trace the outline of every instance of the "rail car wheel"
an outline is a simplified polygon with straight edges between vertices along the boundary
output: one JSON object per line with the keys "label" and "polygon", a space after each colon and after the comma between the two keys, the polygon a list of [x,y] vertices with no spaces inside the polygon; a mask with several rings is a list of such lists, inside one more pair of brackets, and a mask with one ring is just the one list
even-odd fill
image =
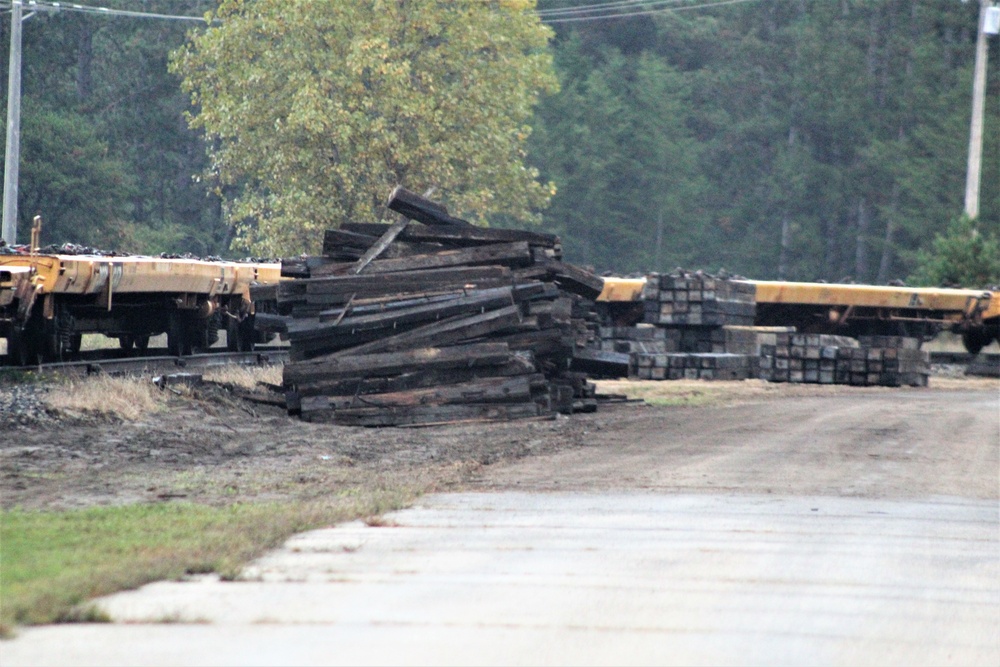
{"label": "rail car wheel", "polygon": [[43,322],[40,328],[41,334],[41,351],[44,361],[62,361],[79,351],[82,341],[82,335],[75,331],[75,319],[70,311],[66,308],[57,306],[54,317]]}
{"label": "rail car wheel", "polygon": [[192,341],[188,329],[188,319],[182,311],[175,310],[170,313],[169,317],[167,335],[167,345],[169,354],[176,356],[183,356],[192,354]]}
{"label": "rail car wheel", "polygon": [[127,352],[134,350],[140,353],[144,353],[148,348],[150,337],[149,335],[128,334],[119,336],[119,344],[121,349]]}
{"label": "rail car wheel", "polygon": [[29,337],[21,326],[14,325],[8,333],[7,338],[8,361],[10,365],[17,366],[26,366],[37,362],[37,355],[33,348]]}
{"label": "rail car wheel", "polygon": [[985,328],[970,329],[962,333],[962,339],[964,347],[969,353],[974,355],[979,353],[991,340],[992,336],[991,332]]}
{"label": "rail car wheel", "polygon": [[249,315],[241,321],[230,318],[227,323],[227,347],[230,351],[247,352],[253,351],[255,342],[255,338],[254,319],[253,315]]}

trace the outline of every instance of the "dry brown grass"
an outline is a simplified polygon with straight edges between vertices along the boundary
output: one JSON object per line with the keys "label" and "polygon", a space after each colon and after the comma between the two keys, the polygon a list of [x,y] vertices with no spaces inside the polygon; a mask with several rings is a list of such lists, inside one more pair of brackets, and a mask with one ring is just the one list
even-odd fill
{"label": "dry brown grass", "polygon": [[[596,382],[599,393],[620,394],[633,399],[641,399],[652,405],[666,406],[696,406],[740,403],[782,397],[821,396],[847,393],[877,393],[908,391],[925,391],[921,388],[865,387],[793,383],[773,383],[760,380],[732,381],[683,380],[667,381],[630,380],[601,380]],[[931,376],[928,386],[933,389],[961,391],[1000,390],[1000,379],[969,376],[947,377]]]}
{"label": "dry brown grass", "polygon": [[149,413],[164,409],[168,396],[150,381],[149,377],[115,377],[98,375],[54,385],[44,398],[49,407],[60,411],[115,416],[128,421],[138,420]]}
{"label": "dry brown grass", "polygon": [[[153,383],[150,377],[115,377],[103,375],[96,375],[55,384],[45,396],[48,407],[59,411],[112,416],[128,421],[138,420],[151,413],[165,409],[172,394],[162,390]],[[281,384],[281,366],[251,367],[228,366],[209,370],[204,375],[204,380],[252,389],[260,383]],[[190,390],[180,385],[175,391],[186,393]]]}
{"label": "dry brown grass", "polygon": [[931,376],[929,380],[929,387],[933,389],[969,391],[982,391],[989,390],[1000,392],[1000,378],[996,378],[975,376],[963,376],[952,377]]}
{"label": "dry brown grass", "polygon": [[274,366],[249,367],[235,366],[228,366],[211,369],[205,372],[204,379],[208,381],[233,385],[253,390],[260,383],[278,385],[282,384],[282,368],[279,364]]}

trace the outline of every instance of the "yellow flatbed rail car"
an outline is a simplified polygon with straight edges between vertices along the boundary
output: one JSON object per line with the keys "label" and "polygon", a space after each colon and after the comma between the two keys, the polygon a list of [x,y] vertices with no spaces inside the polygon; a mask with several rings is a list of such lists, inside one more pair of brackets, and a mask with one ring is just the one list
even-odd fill
{"label": "yellow flatbed rail car", "polygon": [[[134,256],[35,254],[0,254],[0,285],[7,285],[1,278],[9,275],[10,288],[0,286],[0,335],[8,338],[8,353],[15,363],[60,359],[79,350],[82,333],[100,333],[118,339],[123,349],[146,350],[150,336],[166,333],[171,354],[185,354],[216,342],[221,325],[227,328],[230,349],[252,349],[254,336],[253,319],[254,305],[249,297],[250,286],[264,282],[278,282],[281,265]],[[20,291],[15,294],[14,282]]]}
{"label": "yellow flatbed rail car", "polygon": [[912,310],[938,314],[943,321],[961,321],[964,316],[977,311],[983,318],[1000,317],[1000,298],[994,300],[992,292],[979,290],[836,284],[769,281],[745,281],[755,285],[757,304],[801,304],[822,305],[844,313],[850,307],[894,310]]}
{"label": "yellow flatbed rail car", "polygon": [[23,298],[26,291],[33,289],[32,284],[33,268],[25,266],[0,266],[0,308],[8,307],[15,302]]}
{"label": "yellow flatbed rail car", "polygon": [[[756,287],[756,310],[755,323],[760,326],[795,326],[801,331],[817,333],[905,335],[928,338],[944,328],[961,334],[966,347],[970,352],[977,352],[993,340],[1000,339],[1000,292],[962,289],[773,281],[740,280]],[[640,301],[645,279],[606,278],[604,289],[597,300],[614,304]]]}
{"label": "yellow flatbed rail car", "polygon": [[800,330],[816,332],[844,332],[850,335],[865,333],[879,333],[929,338],[942,329],[949,329],[961,334],[966,347],[970,352],[977,352],[997,337],[1000,330],[1000,293],[986,290],[769,281],[746,281],[756,286],[756,322],[761,325],[798,326]]}
{"label": "yellow flatbed rail car", "polygon": [[646,282],[646,278],[604,278],[604,286],[602,291],[596,300],[600,302],[621,302],[640,301],[642,290]]}

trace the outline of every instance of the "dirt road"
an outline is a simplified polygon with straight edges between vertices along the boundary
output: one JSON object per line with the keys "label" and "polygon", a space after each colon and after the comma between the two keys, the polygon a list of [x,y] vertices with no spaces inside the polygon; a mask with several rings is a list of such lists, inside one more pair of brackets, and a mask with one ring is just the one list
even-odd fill
{"label": "dirt road", "polygon": [[810,495],[911,499],[944,496],[997,499],[1000,470],[1000,395],[989,392],[928,392],[906,391],[784,398],[715,408],[648,409],[624,419],[595,422],[590,446],[522,460],[512,465],[482,469],[476,480],[478,488],[532,490],[613,490],[638,489],[668,492]]}

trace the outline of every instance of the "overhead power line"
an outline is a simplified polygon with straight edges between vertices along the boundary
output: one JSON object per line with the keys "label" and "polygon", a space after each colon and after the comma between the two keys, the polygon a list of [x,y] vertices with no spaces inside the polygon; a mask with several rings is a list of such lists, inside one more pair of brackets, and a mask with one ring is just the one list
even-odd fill
{"label": "overhead power line", "polygon": [[[598,15],[563,16],[557,13],[553,19],[546,15],[541,16],[542,22],[548,24],[604,20],[608,20],[672,12],[706,9],[716,7],[762,1],[760,0],[723,0],[693,5],[661,7],[649,9],[644,8],[667,3],[670,0],[662,0],[658,2],[636,3],[605,3],[608,7],[602,11],[615,13],[605,13]],[[619,5],[616,7],[609,7],[612,5]],[[584,7],[574,9],[585,9]],[[671,5],[677,2],[670,2]]]}
{"label": "overhead power line", "polygon": [[597,13],[622,9],[646,9],[661,5],[679,4],[687,0],[618,0],[611,2],[603,2],[558,8],[544,9],[538,9],[536,13],[542,16],[564,16]]}
{"label": "overhead power line", "polygon": [[[199,22],[206,23],[205,18],[201,16],[174,15],[117,9],[112,8],[54,1],[36,0],[24,0],[21,4],[24,11],[51,12],[74,12],[95,15],[128,17],[137,18]],[[7,2],[0,5],[6,9],[10,9],[11,3]]]}

